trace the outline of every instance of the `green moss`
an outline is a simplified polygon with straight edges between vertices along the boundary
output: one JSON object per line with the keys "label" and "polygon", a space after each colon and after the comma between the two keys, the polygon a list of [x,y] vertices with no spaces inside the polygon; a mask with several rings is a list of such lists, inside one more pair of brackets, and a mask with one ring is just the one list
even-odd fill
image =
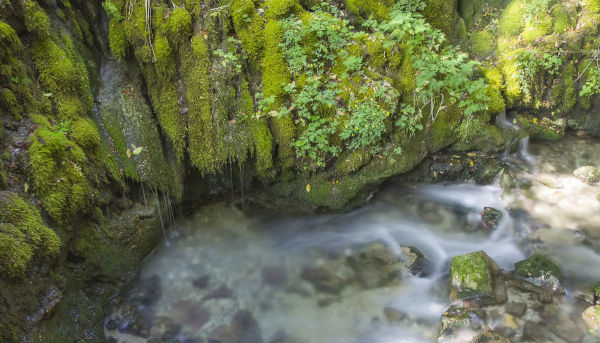
{"label": "green moss", "polygon": [[600,11],[600,0],[583,0],[583,5],[585,9],[594,13],[599,13]]}
{"label": "green moss", "polygon": [[0,20],[0,50],[3,54],[3,56],[7,56],[16,51],[21,50],[22,46],[21,42],[15,30],[8,24]]}
{"label": "green moss", "polygon": [[58,254],[60,247],[60,241],[55,232],[43,224],[39,211],[32,206],[28,204],[20,197],[14,193],[3,190],[0,194],[0,257],[0,275],[11,277],[17,277],[23,275],[25,269],[32,258],[49,259],[54,257]]}
{"label": "green moss", "polygon": [[498,27],[499,32],[502,36],[503,34],[516,36],[520,34],[523,29],[525,24],[524,19],[524,7],[523,0],[512,0],[509,4],[504,10],[501,15]]}
{"label": "green moss", "polygon": [[550,33],[553,29],[554,18],[549,15],[544,13],[535,23],[527,24],[521,35],[521,36],[526,43],[530,44],[534,42],[541,37],[545,35]]}
{"label": "green moss", "polygon": [[268,176],[267,172],[273,165],[272,157],[273,143],[273,138],[264,118],[263,120],[255,120],[250,122],[251,129],[255,150],[255,167],[259,175],[263,177]]}
{"label": "green moss", "polygon": [[44,10],[38,5],[36,1],[32,0],[23,0],[24,19],[26,28],[30,32],[34,32],[41,36],[49,36],[49,20]]}
{"label": "green moss", "polygon": [[505,109],[506,105],[502,93],[502,89],[504,85],[504,79],[502,74],[498,68],[490,68],[488,69],[484,69],[484,75],[486,82],[488,85],[487,94],[490,99],[488,106],[488,111],[491,113],[498,113]]}
{"label": "green moss", "polygon": [[291,168],[294,163],[292,144],[294,139],[296,129],[291,117],[289,115],[284,117],[277,117],[271,118],[271,126],[272,132],[278,147],[278,157],[280,165],[284,169]]}
{"label": "green moss", "polygon": [[554,18],[553,32],[559,34],[565,32],[572,25],[567,8],[561,4],[557,4],[553,9],[552,13]]}
{"label": "green moss", "polygon": [[32,144],[29,148],[29,152],[31,167],[31,175],[36,193],[40,196],[42,206],[54,220],[60,223],[65,223],[75,214],[80,214],[85,211],[93,195],[93,190],[87,179],[87,159],[81,148],[72,142],[60,131],[56,132],[46,128],[38,128],[31,137]]}
{"label": "green moss", "polygon": [[517,57],[521,50],[515,50],[509,55],[504,57],[500,63],[500,67],[505,80],[505,89],[504,89],[507,101],[509,106],[513,105],[521,98],[523,94],[518,76],[518,70]]}
{"label": "green moss", "polygon": [[127,46],[128,42],[126,41],[124,32],[122,24],[111,19],[109,26],[109,42],[112,53],[115,57],[119,59],[123,59],[126,55],[127,51]]}
{"label": "green moss", "polygon": [[189,110],[188,114],[188,133],[189,153],[192,165],[196,167],[203,172],[210,172],[214,171],[214,157],[212,121],[211,111],[209,75],[207,66],[210,65],[208,46],[205,38],[200,35],[195,35],[192,39],[191,49],[185,53],[183,62],[184,78],[186,86],[186,97],[188,101]]}
{"label": "green moss", "polygon": [[560,106],[560,111],[566,112],[572,109],[577,102],[577,94],[574,83],[575,68],[573,64],[569,63],[565,69],[561,73],[559,77],[559,81],[553,86],[553,96],[555,100]]}
{"label": "green moss", "polygon": [[265,2],[266,12],[266,18],[269,20],[278,20],[287,18],[290,14],[301,12],[302,8],[297,0],[268,0]]}
{"label": "green moss", "polygon": [[171,59],[173,58],[172,51],[169,41],[166,37],[160,36],[156,36],[154,43],[154,51],[156,59],[156,65],[157,69],[162,70],[171,70],[175,62]]}
{"label": "green moss", "polygon": [[453,30],[456,17],[456,1],[440,0],[425,0],[426,4],[426,8],[422,13],[432,26],[442,31],[447,35],[451,37],[454,37]]}
{"label": "green moss", "polygon": [[394,5],[394,1],[390,0],[360,1],[362,0],[346,0],[346,8],[350,13],[355,15],[364,19],[370,18],[371,16],[380,21],[383,20],[388,19],[389,17],[390,8]]}
{"label": "green moss", "polygon": [[557,278],[562,283],[564,282],[564,278],[560,269],[556,264],[547,258],[539,254],[535,254],[529,258],[515,264],[515,274],[519,277],[526,279],[535,279],[540,278],[545,279],[551,277],[551,276]]}
{"label": "green moss", "polygon": [[495,47],[495,39],[494,34],[486,30],[482,30],[474,33],[471,37],[472,51],[479,56],[484,56],[482,57],[488,56],[494,51]]}
{"label": "green moss", "polygon": [[79,119],[74,122],[71,128],[71,132],[70,137],[74,142],[85,149],[92,149],[96,147],[100,144],[101,140],[100,134],[94,123],[89,119]]}
{"label": "green moss", "polygon": [[336,172],[342,175],[345,175],[356,171],[371,160],[372,156],[368,151],[362,150],[356,150],[347,153],[344,155],[339,157],[337,161],[336,168]]}
{"label": "green moss", "polygon": [[8,177],[7,173],[4,168],[3,163],[0,162],[0,190],[3,190],[7,188],[8,184]]}
{"label": "green moss", "polygon": [[133,10],[130,16],[126,17],[126,18],[123,22],[124,32],[127,39],[131,46],[137,47],[145,45],[148,38],[148,33],[145,28],[146,26],[146,16],[144,4],[145,3],[136,1],[133,6]]}
{"label": "green moss", "polygon": [[463,299],[485,298],[494,296],[493,283],[493,274],[498,268],[495,262],[482,251],[462,255],[455,256],[452,260],[450,272],[451,284],[452,285],[451,296],[452,300]]}
{"label": "green moss", "polygon": [[260,61],[263,53],[264,43],[264,38],[263,27],[264,23],[263,19],[258,13],[252,0],[234,0],[231,5],[232,11],[232,16],[235,30],[242,43],[243,49],[253,62]]}
{"label": "green moss", "polygon": [[20,118],[22,110],[21,106],[17,98],[11,89],[7,88],[3,88],[5,89],[0,90],[0,106],[3,108],[15,118]]}
{"label": "green moss", "polygon": [[165,32],[166,37],[176,46],[178,46],[187,41],[191,33],[192,27],[192,18],[190,13],[186,9],[182,7],[178,7],[172,11],[162,27],[161,27]]}

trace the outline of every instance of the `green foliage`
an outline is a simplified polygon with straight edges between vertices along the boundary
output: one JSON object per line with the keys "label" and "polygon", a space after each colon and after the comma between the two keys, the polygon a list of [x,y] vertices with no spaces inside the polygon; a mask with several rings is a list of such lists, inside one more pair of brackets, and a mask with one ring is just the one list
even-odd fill
{"label": "green foliage", "polygon": [[39,5],[36,1],[32,0],[24,0],[23,5],[25,25],[28,31],[36,33],[41,36],[49,36],[49,20],[45,12]]}
{"label": "green foliage", "polygon": [[121,23],[114,21],[116,20],[111,20],[109,24],[109,42],[111,50],[114,56],[119,59],[123,59],[126,55],[128,42],[126,40],[122,25]]}
{"label": "green foliage", "polygon": [[287,17],[291,14],[300,10],[301,6],[299,5],[298,0],[267,0],[265,4],[266,8],[266,18],[270,20],[271,19],[279,20]]}
{"label": "green foliage", "polygon": [[3,190],[0,194],[0,276],[17,277],[22,276],[29,262],[35,257],[42,259],[49,259],[54,257],[58,254],[60,247],[60,241],[55,232],[43,224],[39,211],[35,208],[27,203],[20,197],[14,193]]}
{"label": "green foliage", "polygon": [[600,94],[600,68],[591,68],[587,74],[586,80],[580,91],[579,95],[588,97],[593,95]]}
{"label": "green foliage", "polygon": [[110,20],[119,21],[123,18],[118,8],[112,1],[108,0],[104,2],[103,1],[102,6],[106,12]]}
{"label": "green foliage", "polygon": [[494,51],[495,39],[494,34],[486,30],[481,30],[483,31],[475,32],[471,37],[472,50],[476,55],[483,56],[488,56]]}
{"label": "green foliage", "polygon": [[[218,49],[213,53],[221,59],[221,64],[223,68],[228,68],[240,75],[242,68],[240,59],[237,54],[231,51],[223,51],[222,49]],[[230,37],[229,41],[235,45],[240,43],[240,42]]]}
{"label": "green foliage", "polygon": [[559,68],[563,65],[563,61],[560,55],[561,51],[557,54],[544,53],[541,55],[535,51],[525,50],[517,55],[517,63],[516,61],[517,72],[516,76],[519,82],[522,92],[529,96],[530,92],[530,85],[539,70],[543,70],[553,76],[558,73]]}

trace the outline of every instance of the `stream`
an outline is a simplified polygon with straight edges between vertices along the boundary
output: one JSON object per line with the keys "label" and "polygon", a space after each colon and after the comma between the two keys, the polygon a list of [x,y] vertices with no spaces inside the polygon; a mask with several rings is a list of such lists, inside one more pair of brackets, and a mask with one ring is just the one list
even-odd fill
{"label": "stream", "polygon": [[[598,166],[600,162],[600,141],[582,137],[567,137],[559,142],[522,143],[520,151],[503,157],[511,167],[517,187],[502,190],[499,180],[490,186],[465,182],[427,185],[388,184],[362,208],[348,213],[305,217],[281,217],[241,211],[229,201],[203,207],[192,216],[178,219],[169,232],[169,247],[159,247],[142,265],[139,278],[116,296],[106,313],[105,332],[108,342],[139,342],[350,343],[355,342],[374,343],[435,342],[440,334],[440,317],[449,307],[449,270],[452,256],[482,250],[495,260],[501,269],[512,272],[515,263],[537,253],[543,254],[559,265],[565,277],[566,296],[555,303],[536,306],[530,300],[522,300],[528,307],[519,315],[509,315],[506,307],[498,306],[485,317],[480,318],[480,331],[490,328],[509,336],[513,342],[596,342],[579,320],[581,299],[600,278],[600,186],[583,183],[573,176],[573,170],[584,165]],[[485,207],[495,208],[503,213],[495,231],[483,231],[480,213]],[[525,297],[509,290],[509,303]],[[471,342],[471,336],[447,341]],[[545,329],[536,323],[553,322]]]}

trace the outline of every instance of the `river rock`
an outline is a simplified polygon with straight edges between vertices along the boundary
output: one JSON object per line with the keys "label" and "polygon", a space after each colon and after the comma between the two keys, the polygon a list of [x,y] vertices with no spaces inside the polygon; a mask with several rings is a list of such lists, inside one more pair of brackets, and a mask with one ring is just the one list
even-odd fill
{"label": "river rock", "polygon": [[503,214],[501,211],[491,207],[485,207],[481,212],[481,219],[484,230],[490,232],[496,230],[498,227],[499,223],[503,216]]}
{"label": "river rock", "polygon": [[414,247],[408,246],[402,246],[401,249],[400,258],[403,262],[407,270],[412,274],[416,276],[421,277],[426,276],[428,272],[428,261],[422,252],[418,249]]}
{"label": "river rock", "polygon": [[218,327],[209,335],[208,340],[209,343],[262,343],[264,342],[258,322],[257,322],[250,311],[243,310],[235,313],[229,324]]}
{"label": "river rock", "polygon": [[152,327],[154,320],[154,316],[150,310],[142,306],[139,308],[130,304],[125,304],[121,310],[121,319],[118,328],[119,332],[133,335],[138,337],[149,338],[151,333]]}
{"label": "river rock", "polygon": [[583,321],[585,322],[589,329],[591,333],[592,333],[596,336],[600,337],[600,306],[590,306],[583,312],[582,317]]}
{"label": "river rock", "polygon": [[598,282],[594,287],[594,304],[596,305],[600,305],[600,282]]}
{"label": "river rock", "polygon": [[373,244],[347,258],[348,265],[354,270],[357,281],[365,288],[370,289],[385,286],[400,279],[402,271],[406,269],[406,265],[397,254],[384,244],[378,242]]}
{"label": "river rock", "polygon": [[577,169],[573,172],[573,175],[579,180],[585,183],[592,184],[598,183],[600,180],[600,170],[594,167],[590,166],[584,166]]}
{"label": "river rock", "polygon": [[529,258],[515,264],[515,276],[531,283],[539,287],[548,288],[557,293],[564,293],[564,279],[559,267],[553,262],[547,258],[539,254],[535,254]]}
{"label": "river rock", "polygon": [[469,328],[474,329],[478,329],[480,325],[478,318],[475,313],[468,309],[461,307],[455,306],[451,306],[448,310],[443,313],[441,319],[442,324],[441,329],[441,335],[445,336],[450,334],[457,329]]}
{"label": "river rock", "polygon": [[494,291],[495,282],[494,278],[499,274],[499,269],[495,261],[482,251],[478,251],[462,255],[455,256],[452,260],[450,272],[450,279],[451,283],[450,298],[454,301],[461,299],[482,299],[489,300],[495,298],[495,289]]}
{"label": "river rock", "polygon": [[318,267],[304,267],[301,273],[301,278],[311,283],[315,289],[332,294],[338,294],[350,281],[345,271],[343,270],[343,266],[335,263],[330,263],[326,265]]}
{"label": "river rock", "polygon": [[584,333],[577,325],[574,321],[569,318],[562,318],[552,325],[550,325],[550,330],[558,336],[566,341],[570,343],[576,343],[581,341],[584,337]]}
{"label": "river rock", "polygon": [[505,311],[509,314],[519,317],[523,315],[527,309],[527,305],[525,303],[515,302],[510,302],[506,304]]}
{"label": "river rock", "polygon": [[157,275],[153,275],[153,276],[143,279],[131,289],[128,293],[128,302],[132,304],[137,305],[151,306],[157,302],[160,298],[162,294],[161,282],[159,277]]}
{"label": "river rock", "polygon": [[488,329],[485,330],[485,331],[479,334],[473,338],[472,343],[511,343],[511,341],[507,338],[496,332]]}

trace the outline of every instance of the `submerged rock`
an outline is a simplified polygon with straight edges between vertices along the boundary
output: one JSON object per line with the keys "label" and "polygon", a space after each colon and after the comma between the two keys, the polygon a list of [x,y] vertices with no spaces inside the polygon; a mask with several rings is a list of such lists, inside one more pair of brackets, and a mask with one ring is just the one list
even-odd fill
{"label": "submerged rock", "polygon": [[553,262],[547,258],[539,254],[535,254],[529,258],[515,264],[515,275],[520,278],[540,287],[552,289],[555,292],[564,293],[564,279],[559,267]]}
{"label": "submerged rock", "polygon": [[[401,257],[384,244],[378,242],[370,245],[364,249],[347,258],[348,265],[354,270],[357,281],[365,288],[371,289],[388,285],[401,279],[401,274],[407,267]],[[411,265],[415,265],[419,258],[414,252],[419,250],[410,251],[410,249],[405,249],[403,252]]]}
{"label": "submerged rock", "polygon": [[475,252],[456,256],[452,259],[450,274],[450,279],[451,285],[450,296],[453,301],[461,299],[482,299],[489,300],[495,298],[494,279],[499,273],[499,269],[495,261],[482,251]]}
{"label": "submerged rock", "polygon": [[489,330],[485,330],[485,331],[479,334],[473,338],[472,343],[512,343],[509,339],[494,331]]}
{"label": "submerged rock", "polygon": [[202,297],[200,301],[202,302],[213,299],[217,299],[232,298],[233,296],[233,292],[227,285],[223,284],[218,287],[217,289],[206,295]]}
{"label": "submerged rock", "polygon": [[208,286],[210,279],[211,278],[207,275],[205,275],[192,280],[192,285],[196,288],[200,289],[204,289]]}
{"label": "submerged rock", "polygon": [[344,275],[339,275],[342,273],[336,272],[335,268],[330,268],[330,266],[324,266],[313,268],[304,267],[301,273],[301,278],[309,282],[318,290],[333,294],[337,294],[349,283],[349,279]]}
{"label": "submerged rock", "polygon": [[481,219],[483,227],[485,230],[490,232],[496,230],[503,216],[503,214],[501,211],[491,207],[485,207],[481,212]]}
{"label": "submerged rock", "polygon": [[258,322],[257,322],[250,311],[242,310],[235,314],[229,324],[218,327],[209,335],[208,340],[209,343],[262,343],[264,342]]}
{"label": "submerged rock", "polygon": [[577,169],[573,172],[573,174],[576,178],[585,183],[592,184],[598,183],[600,180],[600,170],[594,167],[590,166],[584,166]]}
{"label": "submerged rock", "polygon": [[590,306],[583,312],[582,317],[583,321],[585,322],[589,329],[590,333],[593,333],[595,336],[600,337],[600,306]]}
{"label": "submerged rock", "polygon": [[161,282],[159,277],[156,275],[151,276],[151,277],[143,279],[131,289],[128,293],[128,301],[133,304],[138,305],[150,306],[156,303],[160,298],[162,294]]}

